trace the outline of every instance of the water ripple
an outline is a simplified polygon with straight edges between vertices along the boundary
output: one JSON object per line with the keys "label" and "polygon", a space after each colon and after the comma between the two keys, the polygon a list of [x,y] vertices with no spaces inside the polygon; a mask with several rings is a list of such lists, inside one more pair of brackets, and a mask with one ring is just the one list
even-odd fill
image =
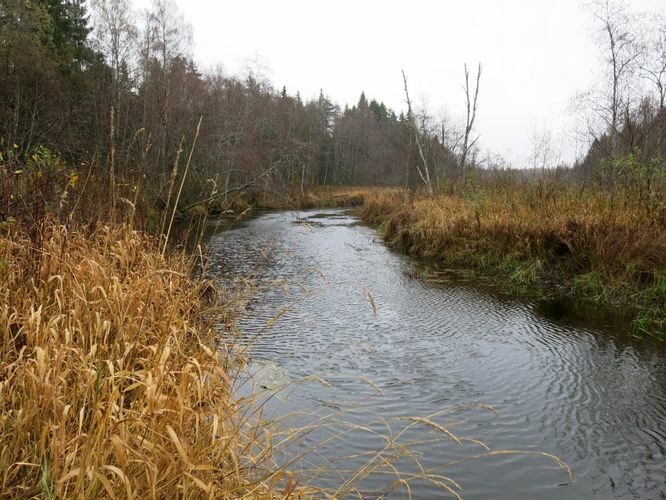
{"label": "water ripple", "polygon": [[[243,227],[215,235],[209,243],[213,254],[211,272],[229,287],[237,277],[252,275],[258,290],[239,326],[252,348],[252,357],[278,363],[293,379],[315,375],[328,382],[307,384],[297,388],[283,404],[288,408],[320,407],[332,412],[347,408],[346,420],[363,423],[380,432],[386,419],[408,415],[426,416],[454,404],[481,402],[495,406],[500,416],[474,411],[466,412],[458,433],[480,439],[492,447],[552,452],[567,461],[577,475],[576,484],[563,487],[561,473],[548,461],[516,456],[484,460],[446,471],[463,484],[466,498],[653,498],[666,496],[666,353],[661,345],[637,342],[615,329],[543,316],[535,305],[504,298],[445,270],[419,281],[419,263],[387,250],[374,230],[358,224],[354,217],[341,211],[271,213],[248,222]],[[345,456],[373,449],[379,442],[365,434],[352,434],[326,448],[326,457]],[[421,446],[424,466],[436,468],[465,454],[439,442]],[[435,497],[431,484],[413,485],[415,498]],[[304,443],[317,443],[323,437],[314,431]]]}

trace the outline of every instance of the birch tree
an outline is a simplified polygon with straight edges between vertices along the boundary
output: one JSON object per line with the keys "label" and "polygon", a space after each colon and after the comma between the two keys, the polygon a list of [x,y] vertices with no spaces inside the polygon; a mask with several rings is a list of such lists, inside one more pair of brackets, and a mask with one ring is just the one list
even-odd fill
{"label": "birch tree", "polygon": [[120,72],[128,70],[137,41],[138,30],[133,21],[134,16],[130,0],[93,0],[91,4],[93,27],[93,33],[96,47],[103,55],[112,72],[112,93],[114,106],[117,106],[119,88]]}
{"label": "birch tree", "polygon": [[657,103],[660,110],[666,106],[666,16],[662,15],[656,15],[651,20],[646,31],[647,33],[647,40],[645,40],[645,49],[640,62],[640,74],[653,88],[656,93]]}
{"label": "birch tree", "polygon": [[144,67],[150,66],[150,61],[157,60],[160,71],[152,76],[157,86],[160,120],[160,130],[158,146],[158,163],[165,161],[167,154],[168,136],[171,117],[170,112],[170,100],[172,89],[171,78],[173,65],[177,59],[186,59],[189,54],[192,38],[192,27],[183,20],[183,16],[173,0],[154,0],[147,16],[147,23],[145,37],[144,57],[148,58],[144,63]]}
{"label": "birch tree", "polygon": [[635,17],[628,10],[623,0],[594,0],[591,4],[591,8],[596,24],[596,35],[598,43],[603,53],[604,61],[606,65],[606,84],[597,97],[595,105],[597,112],[608,128],[613,139],[620,135],[622,126],[621,117],[626,111],[630,104],[630,83],[635,72],[640,54],[640,49],[635,29]]}

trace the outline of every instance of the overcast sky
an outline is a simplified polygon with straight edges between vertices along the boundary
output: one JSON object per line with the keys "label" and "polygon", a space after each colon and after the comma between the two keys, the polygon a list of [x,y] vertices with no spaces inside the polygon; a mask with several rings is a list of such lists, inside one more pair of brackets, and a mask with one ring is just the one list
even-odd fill
{"label": "overcast sky", "polygon": [[[402,0],[338,0],[334,2],[310,0],[176,0],[194,31],[194,58],[203,68],[222,64],[228,73],[241,73],[249,60],[258,59],[268,62],[268,77],[278,89],[285,85],[290,95],[299,90],[303,97],[315,97],[321,89],[341,106],[356,103],[361,91],[397,110],[405,108],[400,69],[407,72],[412,100],[423,103],[436,115],[444,108],[454,117],[461,117],[464,109],[463,64],[483,64],[477,128],[482,148],[502,155],[515,166],[524,166],[527,162],[534,127],[551,130],[554,138],[560,138],[564,159],[571,160],[575,146],[570,131],[573,122],[569,105],[576,92],[586,89],[598,75],[599,55],[592,36],[592,18],[582,0]],[[666,0],[629,0],[632,9],[643,11],[666,10]],[[149,0],[136,0],[137,7],[146,6]]]}

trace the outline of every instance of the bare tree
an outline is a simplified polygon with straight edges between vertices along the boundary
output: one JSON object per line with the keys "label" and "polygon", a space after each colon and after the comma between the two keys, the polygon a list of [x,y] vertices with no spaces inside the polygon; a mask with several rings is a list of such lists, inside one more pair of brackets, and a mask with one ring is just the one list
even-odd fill
{"label": "bare tree", "polygon": [[253,56],[249,56],[243,59],[243,62],[241,74],[246,82],[250,81],[262,88],[270,89],[270,78],[272,71],[269,60],[256,51]]}
{"label": "bare tree", "polygon": [[472,97],[469,79],[469,71],[467,65],[464,66],[465,74],[465,83],[464,87],[466,100],[466,121],[460,158],[460,170],[461,176],[464,176],[467,160],[470,152],[480,137],[478,135],[475,139],[471,139],[471,135],[473,131],[476,118],[479,91],[482,68],[480,62],[478,65],[475,88]]}
{"label": "bare tree", "polygon": [[407,120],[410,128],[411,128],[414,139],[418,149],[423,168],[419,167],[418,162],[416,166],[417,171],[429,194],[433,196],[433,189],[430,175],[430,171],[426,157],[424,153],[424,149],[419,130],[415,121],[408,89],[407,80],[404,70],[403,69],[402,73],[407,105],[408,105],[408,113]]}
{"label": "bare tree", "polygon": [[554,151],[551,131],[544,127],[540,128],[539,129],[535,123],[531,137],[531,160],[532,166],[535,170],[540,168],[542,172],[545,171],[546,167],[552,164],[554,159]]}
{"label": "bare tree", "polygon": [[159,59],[163,67],[167,67],[175,58],[188,56],[191,47],[192,35],[191,25],[183,20],[182,14],[173,0],[153,0],[148,20],[148,29],[152,38],[152,50]]}
{"label": "bare tree", "polygon": [[156,78],[159,96],[160,130],[158,154],[158,163],[165,160],[168,141],[168,134],[170,122],[170,108],[169,104],[172,88],[171,82],[172,66],[177,59],[188,57],[191,45],[192,35],[192,26],[185,22],[174,0],[153,0],[151,9],[148,13],[143,55],[146,59],[143,64],[146,69],[149,65],[149,61],[154,59],[158,61],[161,74]]}
{"label": "bare tree", "polygon": [[652,85],[656,90],[659,109],[663,109],[666,105],[666,16],[662,15],[655,15],[651,20],[646,31],[647,37],[644,43],[644,50],[640,62],[640,75]]}
{"label": "bare tree", "polygon": [[133,13],[130,0],[93,0],[91,3],[94,39],[98,48],[104,55],[111,68],[113,78],[112,91],[114,106],[117,106],[118,94],[118,82],[121,70],[128,71],[136,41],[138,30],[133,21]]}
{"label": "bare tree", "polygon": [[635,30],[635,16],[629,12],[623,0],[592,0],[590,7],[597,24],[596,34],[599,45],[603,52],[605,61],[608,65],[608,87],[604,92],[596,105],[598,113],[609,129],[612,137],[619,135],[621,126],[620,118],[630,104],[629,99],[630,80],[634,76],[640,53],[640,46],[637,42],[637,36]]}

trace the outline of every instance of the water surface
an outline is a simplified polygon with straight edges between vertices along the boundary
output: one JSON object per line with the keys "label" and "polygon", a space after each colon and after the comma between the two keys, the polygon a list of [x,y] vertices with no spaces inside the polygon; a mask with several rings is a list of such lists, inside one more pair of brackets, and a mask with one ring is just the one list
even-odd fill
{"label": "water surface", "polygon": [[[323,445],[321,441],[334,431],[319,428],[304,438],[300,448],[316,447],[318,451],[299,463],[304,468],[323,466],[329,471],[316,479],[322,486],[331,486],[342,480],[332,469],[352,470],[363,465],[365,453],[382,445],[381,438],[367,431],[395,432],[409,424],[408,417],[427,417],[455,405],[481,403],[493,406],[497,415],[480,408],[433,416],[431,420],[459,435],[481,440],[492,450],[502,449],[550,452],[569,463],[575,475],[574,483],[549,459],[533,455],[493,456],[456,465],[444,465],[484,451],[472,442],[459,446],[428,425],[415,425],[402,439],[425,470],[450,476],[462,485],[465,498],[534,498],[547,499],[666,498],[666,352],[662,344],[630,338],[625,325],[613,315],[567,315],[564,309],[505,298],[494,289],[474,283],[456,271],[424,272],[423,263],[388,250],[376,231],[363,225],[350,213],[334,210],[267,214],[211,237],[212,272],[230,287],[234,277],[252,274],[260,287],[240,325],[257,366],[272,373],[261,386],[270,388],[274,381],[297,380],[313,375],[327,382],[299,383],[270,400],[275,416],[307,408],[322,414],[335,414],[346,425],[367,424],[369,430],[350,432]],[[425,480],[409,482],[415,498],[440,498],[443,491]],[[378,473],[360,484],[361,490],[389,493],[392,478]],[[420,470],[406,450],[396,449],[394,466],[406,474]],[[388,496],[399,498],[405,493],[399,487]],[[357,456],[336,462],[335,457]]]}

